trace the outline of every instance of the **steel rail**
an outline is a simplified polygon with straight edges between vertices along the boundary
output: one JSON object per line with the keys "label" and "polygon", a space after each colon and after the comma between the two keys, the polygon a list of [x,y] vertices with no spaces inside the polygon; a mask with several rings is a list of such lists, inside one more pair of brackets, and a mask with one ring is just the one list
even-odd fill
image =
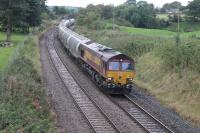
{"label": "steel rail", "polygon": [[[73,95],[72,92],[69,91],[69,88],[67,89],[76,104],[81,112],[82,112],[84,116],[87,120],[91,127],[93,128],[94,132],[120,132],[114,124],[110,121],[108,117],[103,111],[96,103],[87,93],[85,89],[81,87],[74,75],[67,69],[69,69],[59,56],[57,49],[55,47],[55,41],[54,43],[53,41],[53,46],[49,46],[52,42],[49,42],[48,46],[47,45],[48,50],[51,60],[55,66],[56,69],[58,74],[64,83],[66,87],[67,87],[64,81],[65,80],[67,80],[60,74],[59,70],[57,70],[59,67],[60,66],[56,67],[55,60],[53,56],[50,51],[54,50],[59,58],[60,59],[56,59],[61,61],[63,66],[65,66],[66,71],[62,70],[64,74],[67,71],[76,83],[82,90],[84,93],[83,95],[79,95],[78,97],[75,97],[76,93],[75,91]],[[86,99],[83,99],[85,93]],[[89,100],[87,102],[86,98],[87,99]],[[90,99],[90,103],[89,101]],[[103,116],[100,116],[101,115]]]}
{"label": "steel rail", "polygon": [[128,94],[124,94],[125,97],[133,104],[138,107],[141,111],[152,119],[159,125],[161,125],[159,126],[163,128],[161,129],[164,129],[166,132],[171,133],[175,133],[173,131],[166,126],[159,120],[157,119],[143,108],[138,104],[134,101],[133,100]]}
{"label": "steel rail", "polygon": [[[119,100],[119,99],[117,100],[110,96],[108,96],[109,99],[120,108],[132,119],[140,125],[140,127],[144,129],[146,132],[151,133],[174,133],[174,132],[157,119],[140,106],[135,102],[134,102],[128,94],[126,94],[122,95],[126,98],[123,99],[126,101]],[[128,102],[128,106],[127,104]]]}

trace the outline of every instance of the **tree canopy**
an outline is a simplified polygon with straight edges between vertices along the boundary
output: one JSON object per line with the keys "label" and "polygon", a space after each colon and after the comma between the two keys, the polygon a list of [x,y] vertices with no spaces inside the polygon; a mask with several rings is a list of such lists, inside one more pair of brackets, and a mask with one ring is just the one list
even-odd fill
{"label": "tree canopy", "polygon": [[54,11],[56,15],[64,15],[68,13],[69,12],[64,6],[58,7],[60,6],[55,6],[53,9],[53,13]]}
{"label": "tree canopy", "polygon": [[174,9],[182,9],[183,7],[181,3],[177,1],[173,1],[175,2],[169,3],[164,4],[161,10],[162,12],[166,12],[171,10]]}
{"label": "tree canopy", "polygon": [[190,20],[195,21],[200,21],[200,0],[193,0],[191,3],[190,1],[187,7],[188,8],[188,12],[187,13],[190,19]]}
{"label": "tree canopy", "polygon": [[32,26],[37,26],[40,24],[41,20],[40,15],[42,11],[42,10],[45,6],[45,0],[0,0],[0,25],[6,29],[7,37],[6,41],[9,43],[11,40],[11,34],[13,27],[18,27],[22,28]]}

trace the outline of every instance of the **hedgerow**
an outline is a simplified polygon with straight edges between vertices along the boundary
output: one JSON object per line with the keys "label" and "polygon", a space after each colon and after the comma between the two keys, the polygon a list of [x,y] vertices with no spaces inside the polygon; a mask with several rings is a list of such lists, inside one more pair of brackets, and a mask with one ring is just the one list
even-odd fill
{"label": "hedgerow", "polygon": [[167,45],[163,46],[162,50],[161,51],[161,56],[166,67],[177,70],[186,69],[190,69],[195,71],[200,72],[200,46],[194,42],[191,42],[191,43],[175,45]]}

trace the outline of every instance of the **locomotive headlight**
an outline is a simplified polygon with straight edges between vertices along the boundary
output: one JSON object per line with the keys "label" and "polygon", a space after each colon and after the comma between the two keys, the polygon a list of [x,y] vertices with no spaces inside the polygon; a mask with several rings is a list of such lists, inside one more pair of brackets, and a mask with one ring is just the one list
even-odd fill
{"label": "locomotive headlight", "polygon": [[109,81],[112,81],[112,78],[110,77],[106,79]]}
{"label": "locomotive headlight", "polygon": [[129,78],[126,80],[130,81],[133,81],[133,78]]}

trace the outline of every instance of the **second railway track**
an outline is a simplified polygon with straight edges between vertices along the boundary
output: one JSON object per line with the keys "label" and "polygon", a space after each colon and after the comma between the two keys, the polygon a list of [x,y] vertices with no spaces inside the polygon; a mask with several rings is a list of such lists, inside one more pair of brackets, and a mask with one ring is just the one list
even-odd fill
{"label": "second railway track", "polygon": [[145,130],[150,133],[172,133],[174,132],[167,127],[165,125],[150,114],[144,109],[131,99],[131,97],[127,94],[123,94],[125,95],[116,98],[116,97],[109,96],[109,98],[123,110],[127,113],[127,115],[135,121]]}
{"label": "second railway track", "polygon": [[65,85],[70,93],[70,94],[80,110],[84,115],[90,125],[94,131],[94,132],[101,133],[107,133],[105,132],[111,133],[120,132],[114,124],[109,120],[107,116],[97,104],[91,99],[87,93],[78,83],[73,77],[73,75],[67,70],[67,66],[64,65],[64,64],[57,53],[56,49],[54,45],[54,42],[49,42],[47,46],[50,57],[57,71],[57,72]]}

